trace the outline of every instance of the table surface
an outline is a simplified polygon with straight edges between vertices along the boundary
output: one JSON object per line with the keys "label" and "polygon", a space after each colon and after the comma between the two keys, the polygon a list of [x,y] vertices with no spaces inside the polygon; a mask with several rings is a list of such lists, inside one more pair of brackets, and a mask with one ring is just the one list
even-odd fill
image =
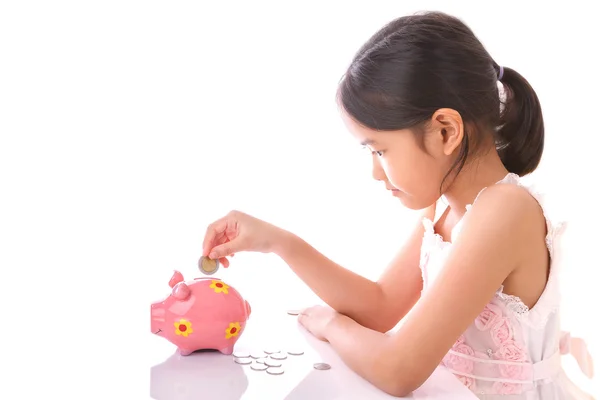
{"label": "table surface", "polygon": [[[254,400],[283,399],[287,400],[384,399],[398,399],[379,390],[349,369],[336,354],[328,343],[317,340],[298,324],[297,317],[288,315],[286,311],[274,308],[260,313],[254,311],[243,334],[236,345],[236,349],[251,352],[273,349],[283,352],[298,348],[304,351],[304,355],[296,356],[288,355],[287,359],[282,361],[285,372],[281,375],[271,375],[263,371],[254,371],[247,365],[240,365],[234,362],[234,357],[215,352],[197,352],[187,356],[181,356],[173,345],[161,337],[156,336],[152,342],[152,353],[156,362],[151,368],[150,379],[150,396],[157,400],[183,400],[203,398],[225,400]],[[407,398],[418,399],[445,399],[466,400],[477,398],[451,374],[443,368],[438,368],[424,385]],[[318,362],[325,362],[331,366],[330,370],[315,370],[312,365]]]}
{"label": "table surface", "polygon": [[[228,272],[227,281],[239,290],[252,305],[252,315],[236,346],[238,350],[265,350],[273,346],[283,351],[298,347],[305,351],[302,356],[289,356],[284,362],[284,375],[270,375],[235,363],[232,357],[213,352],[201,352],[181,357],[172,343],[150,332],[150,303],[164,298],[171,291],[168,286],[169,272],[149,270],[144,277],[119,276],[96,270],[85,270],[58,288],[41,279],[28,281],[22,279],[11,282],[14,295],[8,296],[2,302],[3,318],[0,322],[0,399],[33,400],[53,398],[156,400],[206,399],[211,400],[315,400],[392,399],[346,367],[328,343],[317,340],[298,324],[297,317],[288,315],[287,310],[316,304],[313,296],[289,273],[289,281],[285,281],[286,271],[279,274],[273,269],[268,277],[254,277],[255,269],[240,268]],[[477,399],[474,395],[446,370],[438,368],[425,384],[409,397],[415,399]],[[313,369],[314,362],[326,362],[332,366],[331,370],[321,371]]]}

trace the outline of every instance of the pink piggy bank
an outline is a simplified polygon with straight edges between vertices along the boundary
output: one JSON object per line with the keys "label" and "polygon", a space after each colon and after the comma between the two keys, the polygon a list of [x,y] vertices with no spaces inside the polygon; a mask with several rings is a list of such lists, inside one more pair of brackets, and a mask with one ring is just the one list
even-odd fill
{"label": "pink piggy bank", "polygon": [[151,331],[176,345],[182,355],[188,355],[198,350],[216,350],[227,355],[232,354],[235,344],[245,329],[246,323],[251,313],[251,307],[236,290],[219,279],[211,278],[196,278],[191,281],[184,282],[182,274],[176,270],[169,283],[173,291],[165,300],[151,304]]}

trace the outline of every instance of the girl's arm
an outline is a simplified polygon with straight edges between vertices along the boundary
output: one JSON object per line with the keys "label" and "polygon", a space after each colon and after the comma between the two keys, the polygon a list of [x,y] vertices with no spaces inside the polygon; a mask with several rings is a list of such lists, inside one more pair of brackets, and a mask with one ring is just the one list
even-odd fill
{"label": "girl's arm", "polygon": [[392,395],[405,396],[423,384],[458,338],[476,318],[504,281],[519,265],[524,256],[533,250],[538,251],[544,243],[544,236],[540,234],[540,224],[544,218],[536,201],[523,189],[510,185],[497,185],[486,190],[465,218],[463,229],[454,244],[445,266],[431,287],[408,315],[399,330],[394,335],[388,335],[363,327],[346,316],[337,315],[324,329],[323,335],[350,368],[380,389]]}
{"label": "girl's arm", "polygon": [[[411,236],[403,248],[390,264],[378,282],[374,282],[336,264],[297,236],[287,232],[275,251],[310,288],[318,296],[331,307],[340,313],[348,316],[362,325],[379,332],[385,332],[393,328],[414,305],[420,296],[422,285],[421,271],[419,266],[421,245],[424,231],[421,217]],[[425,211],[423,216],[433,217],[433,206]]]}

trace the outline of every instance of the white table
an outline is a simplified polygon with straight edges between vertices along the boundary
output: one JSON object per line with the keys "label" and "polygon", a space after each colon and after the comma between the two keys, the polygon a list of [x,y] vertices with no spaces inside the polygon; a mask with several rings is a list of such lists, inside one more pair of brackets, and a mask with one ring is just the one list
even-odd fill
{"label": "white table", "polygon": [[[300,347],[305,353],[300,356],[289,356],[283,363],[285,371],[283,375],[270,375],[263,371],[254,371],[249,366],[236,364],[233,357],[214,352],[201,352],[186,356],[179,355],[174,346],[161,337],[156,337],[152,344],[152,353],[156,362],[151,368],[150,381],[150,396],[157,400],[189,400],[193,399],[238,400],[305,400],[398,399],[382,392],[353,372],[346,366],[328,344],[317,340],[298,324],[296,317],[290,316],[282,309],[273,308],[269,310],[254,310],[246,329],[236,346],[236,350],[261,351],[274,347],[282,351]],[[450,373],[439,367],[426,383],[409,397],[413,399],[438,399],[471,400],[477,398]],[[320,371],[313,368],[314,362],[325,362],[331,365],[331,370]]]}
{"label": "white table", "polygon": [[[163,338],[152,334],[150,328],[150,303],[164,298],[171,291],[167,284],[170,274],[162,269],[149,269],[144,275],[130,272],[130,276],[104,272],[100,269],[81,268],[81,272],[65,279],[60,285],[34,277],[9,281],[9,296],[5,297],[0,333],[0,399],[22,400],[69,399],[102,400],[110,399],[145,400],[153,398],[157,400],[313,400],[392,399],[347,368],[332,350],[329,344],[317,340],[298,325],[296,317],[287,315],[288,309],[315,304],[315,298],[289,273],[289,281],[273,270],[254,276],[256,268],[238,268],[227,273],[227,282],[238,289],[252,305],[252,315],[237,347],[263,350],[269,345],[285,350],[300,344],[305,352],[303,356],[290,356],[285,362],[286,370],[282,376],[273,376],[234,363],[232,357],[214,353],[196,353],[186,357],[179,356],[174,345]],[[425,384],[409,398],[420,399],[477,399],[454,376],[439,368]],[[313,362],[328,362],[333,369],[319,372],[313,368]],[[184,271],[188,277],[193,277],[192,272]]]}

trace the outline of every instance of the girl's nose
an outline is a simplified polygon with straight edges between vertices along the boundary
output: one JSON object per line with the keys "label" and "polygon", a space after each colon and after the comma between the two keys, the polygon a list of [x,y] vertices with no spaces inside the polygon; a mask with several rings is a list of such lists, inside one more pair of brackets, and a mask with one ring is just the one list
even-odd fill
{"label": "girl's nose", "polygon": [[387,177],[376,155],[373,156],[372,167],[372,177],[377,181],[383,181],[387,179]]}

